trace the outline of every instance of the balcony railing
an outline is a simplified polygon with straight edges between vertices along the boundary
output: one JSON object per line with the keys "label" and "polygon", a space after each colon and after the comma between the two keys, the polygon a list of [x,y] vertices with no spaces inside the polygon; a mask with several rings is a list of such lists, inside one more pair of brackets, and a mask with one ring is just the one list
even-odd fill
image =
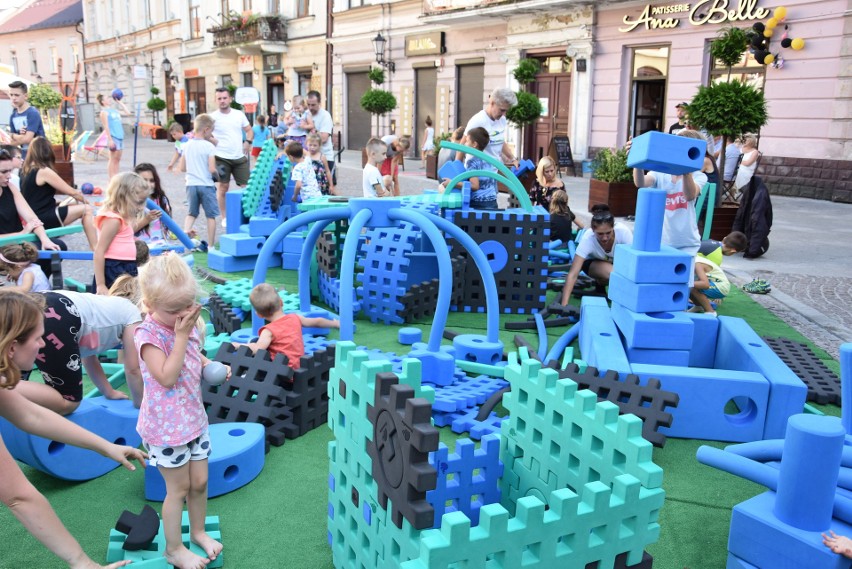
{"label": "balcony railing", "polygon": [[224,24],[223,26],[210,28],[208,31],[213,34],[214,48],[221,48],[261,41],[287,41],[286,28],[283,20],[277,16],[260,16],[252,21],[242,24]]}

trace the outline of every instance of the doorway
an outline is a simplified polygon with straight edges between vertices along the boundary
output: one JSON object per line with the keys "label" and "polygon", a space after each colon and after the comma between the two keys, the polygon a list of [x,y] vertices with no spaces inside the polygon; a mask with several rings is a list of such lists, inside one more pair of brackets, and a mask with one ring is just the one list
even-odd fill
{"label": "doorway", "polygon": [[517,156],[522,156],[537,163],[540,158],[548,153],[550,141],[553,136],[567,136],[570,130],[571,104],[571,60],[565,57],[562,53],[538,58],[541,63],[541,71],[530,86],[530,91],[536,94],[542,102],[543,112],[538,120],[525,128],[524,147],[517,152]]}
{"label": "doorway", "polygon": [[207,112],[205,77],[197,78],[186,78],[186,88],[188,111],[193,119],[199,114]]}
{"label": "doorway", "polygon": [[633,84],[633,91],[631,99],[633,119],[630,126],[629,137],[635,137],[650,131],[664,131],[664,108],[666,79],[653,79],[651,80],[635,80]]}
{"label": "doorway", "polygon": [[484,75],[484,63],[466,64],[457,66],[456,111],[456,117],[455,126],[465,126],[473,116],[483,109]]}
{"label": "doorway", "polygon": [[[416,69],[415,86],[416,99],[415,104],[415,114],[414,137],[412,144],[415,150],[415,157],[421,157],[421,148],[423,144],[423,138],[426,127],[424,123],[427,116],[432,118],[433,126],[437,124],[436,105],[437,81],[437,69],[431,66],[430,68]],[[441,134],[436,132],[436,135]]]}
{"label": "doorway", "polygon": [[347,107],[346,115],[347,119],[346,128],[347,137],[346,148],[351,149],[362,149],[371,137],[371,121],[372,115],[361,107],[360,101],[362,96],[370,87],[370,81],[366,72],[353,72],[345,74],[347,93],[346,99]]}

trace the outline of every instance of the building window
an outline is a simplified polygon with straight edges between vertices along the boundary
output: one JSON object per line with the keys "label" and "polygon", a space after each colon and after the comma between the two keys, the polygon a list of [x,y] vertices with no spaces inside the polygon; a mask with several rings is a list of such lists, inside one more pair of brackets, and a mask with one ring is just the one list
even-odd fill
{"label": "building window", "polygon": [[19,73],[18,68],[18,62],[16,53],[13,52],[11,55],[11,60],[12,72],[13,74],[17,74]]}
{"label": "building window", "polygon": [[628,125],[628,136],[635,137],[652,130],[663,131],[664,125],[668,64],[670,50],[668,46],[644,46],[631,49],[631,96],[630,121]]}
{"label": "building window", "polygon": [[241,75],[242,87],[253,87],[253,81],[252,72],[242,72]]}
{"label": "building window", "polygon": [[35,48],[29,48],[30,64],[30,74],[34,75],[38,74],[38,66],[36,50]]}
{"label": "building window", "polygon": [[280,0],[268,0],[268,13],[274,15],[280,13]]}
{"label": "building window", "polygon": [[220,75],[219,78],[218,83],[218,87],[226,87],[232,83],[233,83],[233,77],[229,74],[225,75]]}
{"label": "building window", "polygon": [[251,12],[251,0],[243,0],[242,4],[242,8],[243,12]]}
{"label": "building window", "polygon": [[711,63],[709,82],[714,83],[736,80],[754,87],[759,90],[763,91],[765,80],[766,66],[758,63],[751,52],[746,51],[743,55],[738,63],[729,70],[723,63],[718,60],[713,60]]}
{"label": "building window", "polygon": [[78,45],[74,44],[71,47],[73,64],[73,68],[75,71],[80,62],[79,55],[79,49]]}
{"label": "building window", "polygon": [[305,96],[311,89],[312,71],[302,71],[297,73],[297,78],[298,92],[297,94]]}
{"label": "building window", "polygon": [[229,0],[220,0],[220,12],[223,18],[223,22],[226,19],[230,11]]}
{"label": "building window", "polygon": [[297,0],[297,10],[296,17],[305,17],[309,15],[309,4],[310,4],[309,0]]}
{"label": "building window", "polygon": [[49,47],[50,65],[50,72],[55,74],[58,70],[57,59],[58,58],[57,49],[55,46]]}
{"label": "building window", "polygon": [[201,26],[200,4],[200,0],[190,0],[189,10],[190,22],[190,39],[198,39],[202,37]]}

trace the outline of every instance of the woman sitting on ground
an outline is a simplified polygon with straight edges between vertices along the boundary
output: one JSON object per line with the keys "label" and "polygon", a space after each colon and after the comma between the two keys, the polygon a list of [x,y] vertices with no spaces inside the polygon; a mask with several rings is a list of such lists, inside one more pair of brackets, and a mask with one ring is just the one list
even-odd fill
{"label": "woman sitting on ground", "polygon": [[584,225],[582,221],[576,218],[569,206],[568,194],[563,190],[556,190],[551,197],[550,206],[550,241],[560,240],[566,245],[569,241],[573,241],[575,237],[572,225],[576,224],[578,228],[583,229]]}

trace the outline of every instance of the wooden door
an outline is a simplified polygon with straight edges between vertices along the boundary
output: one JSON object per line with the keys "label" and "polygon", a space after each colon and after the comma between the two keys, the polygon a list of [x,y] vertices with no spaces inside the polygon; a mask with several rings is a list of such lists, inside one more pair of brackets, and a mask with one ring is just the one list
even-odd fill
{"label": "wooden door", "polygon": [[[424,69],[416,69],[415,100],[415,114],[414,137],[412,144],[414,148],[416,157],[421,157],[421,150],[426,127],[425,120],[428,115],[432,120],[432,127],[435,128],[437,122],[436,105],[437,81],[437,68],[426,68]],[[439,134],[435,129],[435,135]]]}
{"label": "wooden door", "polygon": [[347,138],[346,147],[350,149],[362,149],[371,137],[372,129],[371,125],[372,115],[361,107],[360,101],[363,95],[370,87],[370,82],[367,73],[346,73],[347,97],[347,115],[346,134]]}
{"label": "wooden door", "polygon": [[553,136],[569,136],[570,120],[571,75],[567,73],[538,74],[535,82],[530,85],[530,90],[536,94],[541,100],[547,111],[536,122],[526,128],[526,133],[524,139],[524,147],[518,155],[536,162],[548,152],[549,142]]}

